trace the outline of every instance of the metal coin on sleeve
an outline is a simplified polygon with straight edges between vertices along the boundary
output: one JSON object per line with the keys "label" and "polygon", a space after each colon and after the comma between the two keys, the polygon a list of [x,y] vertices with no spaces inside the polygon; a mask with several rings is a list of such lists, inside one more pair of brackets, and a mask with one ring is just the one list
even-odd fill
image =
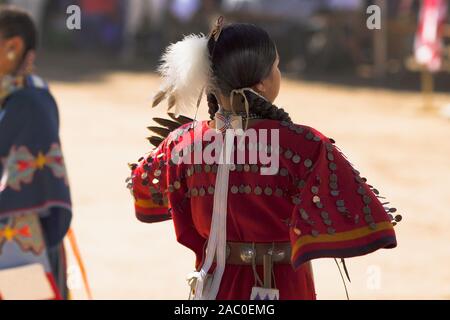
{"label": "metal coin on sleeve", "polygon": [[335,196],[339,196],[339,191],[337,190],[332,190],[330,193],[331,195],[337,197]]}
{"label": "metal coin on sleeve", "polygon": [[376,223],[373,222],[369,224],[370,229],[375,230],[377,227]]}
{"label": "metal coin on sleeve", "polygon": [[251,170],[253,173],[257,173],[259,169],[258,165],[256,164],[252,164],[251,166]]}
{"label": "metal coin on sleeve", "polygon": [[337,165],[333,162],[329,163],[329,169],[333,171],[335,171],[337,169]]}
{"label": "metal coin on sleeve", "polygon": [[214,195],[214,187],[213,186],[209,186],[208,189],[208,194],[212,195],[213,193]]}
{"label": "metal coin on sleeve", "polygon": [[338,186],[336,182],[330,182],[329,184],[330,188],[334,190],[338,188]]}
{"label": "metal coin on sleeve", "polygon": [[283,196],[283,190],[279,188],[276,188],[275,193],[275,195],[279,197]]}
{"label": "metal coin on sleeve", "polygon": [[206,192],[204,188],[202,187],[200,187],[198,192],[199,196],[205,196]]}
{"label": "metal coin on sleeve", "polygon": [[273,192],[271,187],[267,187],[264,189],[264,193],[269,196],[272,195],[272,191]]}
{"label": "metal coin on sleeve", "polygon": [[328,152],[327,155],[327,157],[329,161],[333,161],[334,159],[334,154],[333,156],[332,152]]}
{"label": "metal coin on sleeve", "polygon": [[302,158],[298,155],[294,155],[292,159],[292,162],[296,164],[300,163],[301,159]]}
{"label": "metal coin on sleeve", "polygon": [[234,164],[230,164],[229,167],[230,172],[231,171],[235,171],[236,169],[236,165]]}
{"label": "metal coin on sleeve", "polygon": [[314,237],[318,237],[319,235],[319,231],[318,231],[314,229],[311,231],[312,236]]}
{"label": "metal coin on sleeve", "polygon": [[320,137],[316,136],[314,136],[313,139],[313,141],[317,142],[321,141]]}
{"label": "metal coin on sleeve", "polygon": [[158,170],[155,170],[154,175],[155,176],[157,177],[161,175],[161,173],[162,173],[160,169],[156,169]]}
{"label": "metal coin on sleeve", "polygon": [[370,202],[372,201],[370,197],[366,195],[364,195],[363,198],[363,202],[366,204],[372,203]]}
{"label": "metal coin on sleeve", "polygon": [[307,140],[312,140],[314,136],[313,133],[309,132],[308,132],[305,137]]}
{"label": "metal coin on sleeve", "polygon": [[145,172],[141,174],[141,179],[146,179],[148,177],[148,173],[146,172]]}
{"label": "metal coin on sleeve", "polygon": [[321,202],[317,202],[316,204],[315,202],[316,207],[320,209],[322,209],[324,207],[322,203]]}
{"label": "metal coin on sleeve", "polygon": [[262,188],[258,186],[257,185],[254,189],[254,193],[257,195],[261,195],[262,193]]}
{"label": "metal coin on sleeve", "polygon": [[337,206],[341,207],[345,205],[345,201],[341,199],[339,200],[337,200],[336,203]]}
{"label": "metal coin on sleeve", "polygon": [[238,189],[239,191],[239,193],[243,194],[245,191],[245,186],[241,184]]}
{"label": "metal coin on sleeve", "polygon": [[249,164],[245,164],[243,167],[244,172],[249,172],[250,170],[250,165]]}
{"label": "metal coin on sleeve", "polygon": [[236,167],[236,171],[238,172],[242,172],[243,168],[243,165],[241,164],[237,164]]}
{"label": "metal coin on sleeve", "polygon": [[158,184],[159,183],[159,179],[155,178],[152,180],[153,185],[154,184]]}
{"label": "metal coin on sleeve", "polygon": [[295,195],[292,199],[293,204],[296,205],[300,204],[301,202],[300,198],[296,196]]}
{"label": "metal coin on sleeve", "polygon": [[363,207],[363,213],[366,214],[371,214],[371,210],[369,206],[368,207],[367,205]]}
{"label": "metal coin on sleeve", "polygon": [[347,211],[346,207],[337,207],[337,210],[341,213],[346,213]]}
{"label": "metal coin on sleeve", "polygon": [[336,230],[332,227],[328,227],[327,230],[327,232],[331,235],[335,234]]}
{"label": "metal coin on sleeve", "polygon": [[310,159],[306,159],[304,162],[305,167],[309,168],[310,167],[312,166],[312,161]]}
{"label": "metal coin on sleeve", "polygon": [[324,219],[328,219],[329,217],[329,213],[325,211],[322,211],[321,213],[321,217]]}
{"label": "metal coin on sleeve", "polygon": [[209,173],[211,170],[211,166],[208,164],[207,163],[204,167],[204,169],[205,173]]}
{"label": "metal coin on sleeve", "polygon": [[329,178],[331,182],[337,182],[338,178],[336,174],[335,173],[331,173],[333,174],[330,174],[330,178]]}
{"label": "metal coin on sleeve", "polygon": [[288,150],[285,151],[284,155],[287,159],[291,159],[293,155],[293,152],[292,151],[288,149]]}
{"label": "metal coin on sleeve", "polygon": [[320,197],[316,195],[312,198],[313,203],[317,203],[320,202]]}
{"label": "metal coin on sleeve", "polygon": [[193,189],[192,187],[190,194],[195,197],[198,196],[198,189],[194,187]]}
{"label": "metal coin on sleeve", "polygon": [[330,143],[326,143],[325,145],[328,152],[332,152],[333,150],[333,145]]}
{"label": "metal coin on sleeve", "polygon": [[323,221],[325,225],[330,226],[332,225],[332,221],[328,219],[326,219]]}
{"label": "metal coin on sleeve", "polygon": [[360,195],[364,195],[366,192],[366,190],[361,186],[359,186],[357,191]]}
{"label": "metal coin on sleeve", "polygon": [[316,186],[312,186],[311,188],[311,192],[314,194],[317,194],[319,190],[320,189]]}
{"label": "metal coin on sleeve", "polygon": [[374,218],[370,215],[366,215],[364,218],[367,223],[370,223],[374,221]]}
{"label": "metal coin on sleeve", "polygon": [[244,192],[247,194],[250,194],[252,190],[251,191],[251,186],[250,185],[246,185],[244,188]]}
{"label": "metal coin on sleeve", "polygon": [[306,184],[307,183],[303,180],[298,180],[296,186],[299,188],[303,188]]}
{"label": "metal coin on sleeve", "polygon": [[239,192],[239,188],[235,185],[234,184],[231,188],[231,191],[233,194],[237,194]]}
{"label": "metal coin on sleeve", "polygon": [[202,165],[198,164],[196,164],[195,166],[194,164],[194,169],[195,173],[201,173],[202,171]]}
{"label": "metal coin on sleeve", "polygon": [[180,181],[175,181],[174,184],[175,189],[178,189],[176,190],[180,189],[181,185]]}
{"label": "metal coin on sleeve", "polygon": [[308,220],[309,218],[309,214],[308,216],[307,212],[303,209],[298,210],[300,211],[301,218],[305,220]]}

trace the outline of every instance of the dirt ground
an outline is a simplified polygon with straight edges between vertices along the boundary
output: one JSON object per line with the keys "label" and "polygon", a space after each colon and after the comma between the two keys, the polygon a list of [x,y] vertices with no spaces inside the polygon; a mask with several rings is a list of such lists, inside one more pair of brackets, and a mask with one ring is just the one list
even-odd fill
{"label": "dirt ground", "polygon": [[[372,185],[376,186],[400,212],[405,219],[396,228],[399,246],[393,250],[382,250],[368,256],[347,260],[352,282],[348,285],[351,299],[450,299],[450,169],[450,121],[420,110],[422,102],[420,93],[359,88],[284,80],[277,104],[284,107],[296,122],[312,126],[335,139],[338,145]],[[158,85],[158,79],[150,73],[118,71],[104,74],[100,77],[81,79],[52,79],[51,86],[60,108],[62,140],[72,189],[74,216],[73,225],[85,263],[95,299],[186,299],[189,291],[184,276],[193,269],[193,254],[175,241],[172,223],[144,224],[135,220],[132,199],[123,182],[129,173],[127,162],[134,161],[149,150],[146,127],[151,121],[151,117],[164,112],[163,108],[150,109],[150,100]],[[345,293],[334,261],[329,258],[313,262],[318,299],[345,299]],[[75,272],[71,280],[74,298],[84,299],[85,295]],[[435,97],[436,105],[450,104],[450,95],[440,94]],[[206,118],[206,112],[201,112],[201,118]],[[71,257],[70,264],[76,264]]]}

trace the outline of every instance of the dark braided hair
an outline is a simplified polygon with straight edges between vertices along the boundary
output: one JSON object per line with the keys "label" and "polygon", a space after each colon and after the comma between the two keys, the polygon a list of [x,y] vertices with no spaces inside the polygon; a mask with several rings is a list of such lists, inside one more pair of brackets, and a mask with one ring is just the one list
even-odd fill
{"label": "dark braided hair", "polygon": [[[251,24],[236,23],[225,26],[222,30],[219,38],[217,42],[212,37],[208,42],[208,48],[210,56],[212,68],[212,81],[211,85],[212,89],[207,96],[210,117],[213,119],[215,114],[219,108],[217,98],[212,91],[215,90],[227,97],[228,97],[233,89],[237,89],[254,86],[269,76],[277,56],[276,46],[269,36],[266,31],[261,28]],[[267,119],[291,122],[289,114],[268,101],[249,91],[244,91],[250,106],[250,112]]]}

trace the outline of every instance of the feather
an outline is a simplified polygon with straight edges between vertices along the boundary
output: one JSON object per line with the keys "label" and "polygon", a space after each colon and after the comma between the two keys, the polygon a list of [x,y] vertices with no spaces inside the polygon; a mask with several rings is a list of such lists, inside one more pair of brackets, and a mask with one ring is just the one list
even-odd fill
{"label": "feather", "polygon": [[163,83],[159,93],[155,97],[154,101],[162,101],[162,96],[161,92],[170,92],[168,107],[173,110],[176,115],[189,113],[193,108],[209,79],[210,75],[210,61],[207,46],[208,38],[202,34],[198,35],[193,34],[186,36],[182,40],[170,45],[166,50],[161,59],[161,64],[158,70],[163,79]]}
{"label": "feather", "polygon": [[164,140],[160,137],[154,136],[150,136],[152,137],[148,137],[147,139],[153,146],[158,147],[162,142]]}
{"label": "feather", "polygon": [[174,121],[162,118],[155,118],[151,119],[158,124],[172,131],[178,128],[180,125],[179,123]]}
{"label": "feather", "polygon": [[177,116],[173,113],[168,113],[169,117],[180,124],[181,125],[183,125],[193,121],[193,119],[188,117],[184,116],[181,115]]}
{"label": "feather", "polygon": [[167,94],[167,91],[160,91],[154,96],[152,104],[152,108],[156,107],[156,106],[164,100]]}
{"label": "feather", "polygon": [[146,128],[148,129],[148,130],[162,137],[166,137],[170,134],[171,130],[165,128],[154,126],[150,126]]}
{"label": "feather", "polygon": [[173,109],[173,108],[176,104],[177,99],[176,98],[174,94],[170,95],[170,96],[168,100],[168,111]]}

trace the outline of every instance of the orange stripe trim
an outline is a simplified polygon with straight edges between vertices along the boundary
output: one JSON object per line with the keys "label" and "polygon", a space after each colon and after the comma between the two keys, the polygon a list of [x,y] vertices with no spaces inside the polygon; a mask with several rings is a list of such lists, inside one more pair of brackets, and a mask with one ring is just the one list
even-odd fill
{"label": "orange stripe trim", "polygon": [[392,223],[388,222],[383,222],[376,224],[377,228],[373,230],[368,227],[364,227],[349,231],[333,234],[335,235],[324,234],[317,237],[313,237],[312,235],[306,235],[299,238],[294,245],[293,250],[293,256],[304,246],[309,244],[316,243],[337,242],[355,240],[369,235],[378,232],[393,229]]}
{"label": "orange stripe trim", "polygon": [[157,204],[150,200],[140,199],[136,199],[135,204],[135,206],[146,209],[157,208],[163,208],[167,206],[161,206]]}

